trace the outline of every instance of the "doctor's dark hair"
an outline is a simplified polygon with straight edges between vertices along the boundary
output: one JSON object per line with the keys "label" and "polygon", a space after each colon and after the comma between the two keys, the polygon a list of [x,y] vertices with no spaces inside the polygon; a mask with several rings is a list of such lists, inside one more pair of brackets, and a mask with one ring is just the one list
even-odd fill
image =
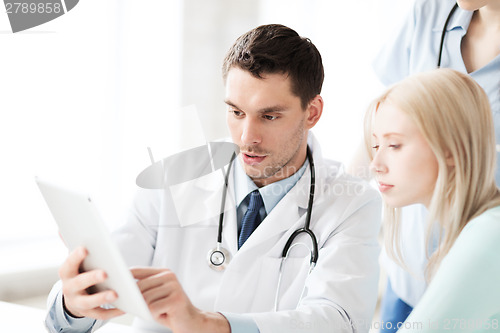
{"label": "doctor's dark hair", "polygon": [[233,66],[248,71],[255,77],[262,79],[264,74],[271,74],[282,73],[290,76],[292,93],[301,99],[302,108],[305,109],[311,100],[321,92],[324,76],[324,72],[321,55],[312,42],[307,38],[301,37],[293,30],[285,26],[277,24],[260,26],[240,36],[229,50],[225,57],[222,69],[222,74],[225,82],[229,71]]}

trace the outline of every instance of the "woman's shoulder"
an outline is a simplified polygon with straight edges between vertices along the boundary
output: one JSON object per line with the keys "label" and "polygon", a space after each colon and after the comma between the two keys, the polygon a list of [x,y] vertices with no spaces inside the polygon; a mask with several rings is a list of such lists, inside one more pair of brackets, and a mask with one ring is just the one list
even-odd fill
{"label": "woman's shoulder", "polygon": [[468,230],[477,229],[500,229],[500,205],[495,207],[494,207],[487,210],[478,216],[474,218],[465,226],[464,231]]}
{"label": "woman's shoulder", "polygon": [[457,239],[457,244],[473,242],[475,247],[483,248],[488,248],[492,246],[497,247],[500,251],[500,205],[487,210],[478,216],[472,219],[464,228]]}
{"label": "woman's shoulder", "polygon": [[473,219],[465,226],[441,264],[437,273],[454,275],[458,272],[463,275],[468,274],[473,271],[482,272],[488,271],[496,278],[500,278],[500,269],[497,264],[500,251],[500,205],[499,206],[489,209]]}

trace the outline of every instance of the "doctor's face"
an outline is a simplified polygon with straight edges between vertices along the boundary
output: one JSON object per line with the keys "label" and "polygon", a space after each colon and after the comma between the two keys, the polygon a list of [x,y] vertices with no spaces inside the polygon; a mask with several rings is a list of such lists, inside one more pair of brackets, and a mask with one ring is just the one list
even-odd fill
{"label": "doctor's face", "polygon": [[416,203],[420,203],[428,206],[431,200],[438,174],[438,162],[435,155],[427,142],[411,118],[387,101],[380,104],[374,118],[372,132],[372,144],[374,156],[370,166],[375,175],[381,194],[388,205],[392,207],[400,207]]}
{"label": "doctor's face", "polygon": [[227,123],[234,143],[240,147],[239,161],[247,174],[257,186],[261,187],[288,177],[300,169],[306,158],[307,136],[307,131],[315,125],[321,114],[322,108],[322,100],[319,95],[314,98],[305,110],[301,106],[301,99],[292,93],[290,79],[285,74],[263,74],[261,78],[255,77],[247,71],[234,67],[229,72],[225,83],[227,111]]}

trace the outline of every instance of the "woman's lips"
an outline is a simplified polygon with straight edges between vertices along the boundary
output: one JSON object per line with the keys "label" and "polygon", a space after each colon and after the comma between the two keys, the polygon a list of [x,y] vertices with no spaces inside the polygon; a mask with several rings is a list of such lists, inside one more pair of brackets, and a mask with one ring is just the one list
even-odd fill
{"label": "woman's lips", "polygon": [[378,188],[379,186],[379,191],[382,193],[387,191],[393,188],[395,186],[393,185],[386,184],[384,183],[380,183],[379,181]]}
{"label": "woman's lips", "polygon": [[266,157],[267,156],[251,155],[253,154],[242,153],[242,158],[245,164],[252,165],[250,166],[260,164]]}

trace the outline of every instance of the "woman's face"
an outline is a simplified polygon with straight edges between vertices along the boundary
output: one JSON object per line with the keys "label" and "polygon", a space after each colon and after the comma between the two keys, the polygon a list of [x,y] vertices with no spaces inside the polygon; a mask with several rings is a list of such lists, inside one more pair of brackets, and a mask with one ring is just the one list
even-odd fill
{"label": "woman's face", "polygon": [[409,117],[388,101],[381,104],[375,114],[372,131],[372,144],[374,157],[370,166],[375,175],[381,194],[388,205],[395,208],[417,203],[429,205],[438,175],[438,163],[435,155],[417,127]]}

